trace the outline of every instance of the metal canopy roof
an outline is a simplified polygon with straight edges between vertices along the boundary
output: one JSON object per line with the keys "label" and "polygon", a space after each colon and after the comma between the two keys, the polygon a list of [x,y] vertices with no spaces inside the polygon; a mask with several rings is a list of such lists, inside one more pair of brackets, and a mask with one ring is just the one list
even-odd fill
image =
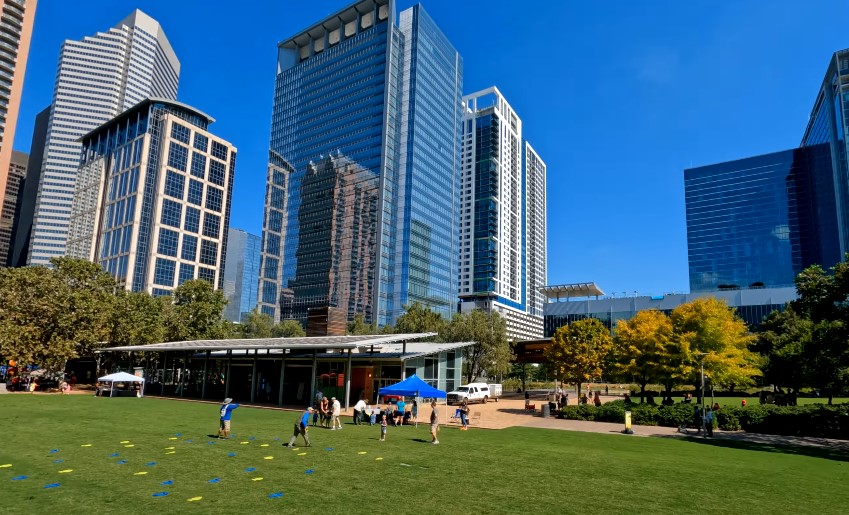
{"label": "metal canopy roof", "polygon": [[[409,359],[436,354],[441,352],[461,349],[475,344],[474,341],[464,342],[438,343],[434,342],[418,342],[381,344],[371,352],[368,345],[354,350],[351,355],[353,360]],[[258,355],[259,359],[280,357],[285,351],[281,349],[271,349],[267,353]],[[346,357],[340,352],[321,352],[316,355],[321,359]],[[236,349],[232,351],[232,358],[253,356],[248,349]],[[301,353],[295,352],[288,355],[287,358],[301,358],[312,357],[311,353],[305,352]],[[212,357],[219,358],[226,355],[226,350],[220,349],[212,352]],[[202,357],[206,354],[202,352],[195,355],[197,357]]]}
{"label": "metal canopy roof", "polygon": [[438,333],[411,333],[407,334],[377,335],[308,337],[242,339],[203,340],[161,343],[137,346],[129,346],[106,348],[97,352],[128,352],[201,351],[287,349],[323,349],[327,348],[342,349],[355,349],[377,345],[394,343],[421,339],[434,336]]}
{"label": "metal canopy roof", "polygon": [[549,299],[555,299],[577,297],[604,296],[604,292],[593,282],[587,283],[577,283],[560,285],[546,286],[540,288],[540,292],[544,294]]}

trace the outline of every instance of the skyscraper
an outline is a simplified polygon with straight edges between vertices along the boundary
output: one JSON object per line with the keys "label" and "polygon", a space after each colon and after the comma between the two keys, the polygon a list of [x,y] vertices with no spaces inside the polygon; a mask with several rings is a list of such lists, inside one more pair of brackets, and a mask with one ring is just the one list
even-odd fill
{"label": "skyscraper", "polygon": [[[37,0],[0,0],[0,55],[0,199],[4,199],[8,180],[8,174],[13,157],[13,147],[30,43],[37,4]],[[6,220],[13,219],[13,212],[6,212],[6,204],[4,201],[2,217]],[[2,238],[8,238],[8,231]],[[7,253],[2,255],[5,259]]]}
{"label": "skyscraper", "polygon": [[828,145],[833,172],[833,180],[835,191],[840,255],[849,252],[849,163],[847,159],[849,141],[846,136],[849,126],[849,48],[834,53],[831,57],[821,86],[817,94],[813,108],[801,142],[801,146]]}
{"label": "skyscraper", "polygon": [[48,129],[31,235],[28,264],[47,264],[51,257],[65,255],[70,217],[81,147],[78,138],[147,98],[154,97],[175,100],[178,86],[180,64],[159,23],[137,9],[113,28],[78,41],[66,40],[61,49]]}
{"label": "skyscraper", "polygon": [[18,151],[13,151],[11,160],[9,166],[6,189],[2,205],[2,214],[0,214],[0,267],[6,267],[9,259],[15,211],[18,196],[26,174],[27,168],[28,155]]}
{"label": "skyscraper", "polygon": [[[321,245],[329,263],[334,255],[358,255],[341,261],[349,263],[353,283],[347,296],[317,294],[313,308],[323,302],[351,313],[361,309],[369,322],[392,323],[409,303],[420,302],[448,317],[453,312],[456,299],[456,281],[462,69],[462,58],[419,5],[404,11],[396,24],[393,0],[361,0],[279,44],[264,228],[260,308],[277,319],[281,318],[281,301],[296,302],[296,293],[307,271],[301,260],[322,261],[311,250]],[[366,180],[376,211],[366,222],[374,225],[354,238],[351,226],[335,225],[322,243],[311,241],[316,235],[307,233],[315,219],[304,215],[309,208],[303,194],[315,194],[314,185],[303,186],[310,172],[325,177],[326,195],[341,201],[332,208],[344,213],[352,209],[346,202],[361,202],[364,198],[341,193],[339,181],[349,174]],[[286,314],[301,319],[301,311]],[[373,281],[367,289],[362,281]],[[375,238],[365,237],[372,230]]]}
{"label": "skyscraper", "polygon": [[165,99],[149,99],[143,101],[82,137],[82,155],[75,192],[67,247],[69,256],[85,259],[101,264],[127,290],[148,292],[154,295],[168,295],[179,285],[190,279],[203,279],[222,289],[236,153],[236,149],[231,144],[209,132],[208,127],[214,120],[204,113],[182,103]]}
{"label": "skyscraper", "polygon": [[26,173],[23,183],[19,185],[13,220],[8,267],[26,267],[36,202],[40,181],[44,151],[49,127],[50,111],[50,105],[36,115],[34,124]]}
{"label": "skyscraper", "polygon": [[541,338],[543,334],[542,301],[539,289],[545,285],[545,164],[522,138],[522,122],[497,88],[492,87],[464,97],[463,146],[461,175],[460,249],[459,292],[462,310],[482,309],[498,311],[506,320],[508,337],[517,340]]}
{"label": "skyscraper", "polygon": [[241,322],[246,315],[256,308],[257,290],[258,286],[261,246],[261,237],[239,229],[229,228],[228,233],[225,265],[224,270],[223,292],[228,302],[224,310],[224,318],[233,322]]}
{"label": "skyscraper", "polygon": [[685,170],[685,194],[690,286],[691,292],[754,287],[780,287],[793,285],[796,274],[811,264],[819,264],[827,268],[841,260],[830,149],[827,144],[823,144]]}

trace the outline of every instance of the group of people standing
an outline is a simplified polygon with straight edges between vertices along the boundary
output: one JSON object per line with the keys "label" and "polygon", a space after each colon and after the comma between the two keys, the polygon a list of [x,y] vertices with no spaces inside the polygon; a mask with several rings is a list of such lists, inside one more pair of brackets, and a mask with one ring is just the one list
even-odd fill
{"label": "group of people standing", "polygon": [[342,429],[342,425],[339,419],[341,411],[341,404],[334,396],[329,399],[319,393],[315,399],[311,414],[312,418],[313,426],[317,426],[320,422],[322,427],[330,427],[331,430]]}

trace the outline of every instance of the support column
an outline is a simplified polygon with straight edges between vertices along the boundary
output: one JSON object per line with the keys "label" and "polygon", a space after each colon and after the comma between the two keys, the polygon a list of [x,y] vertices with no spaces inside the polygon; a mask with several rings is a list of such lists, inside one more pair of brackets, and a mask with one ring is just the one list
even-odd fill
{"label": "support column", "polygon": [[283,405],[284,378],[285,366],[285,348],[281,351],[283,351],[281,362],[281,366],[279,380],[278,405],[281,406]]}
{"label": "support column", "polygon": [[163,374],[161,386],[161,393],[160,391],[161,396],[164,396],[165,390],[166,375],[167,369],[167,360],[168,356],[167,351],[164,353],[163,366]]}
{"label": "support column", "polygon": [[202,382],[201,398],[204,399],[206,398],[206,388],[208,372],[208,365],[211,351],[207,349],[204,363],[204,367],[203,371]]}
{"label": "support column", "polygon": [[231,374],[232,351],[228,349],[227,354],[227,363],[225,383],[225,398],[229,396],[229,390]]}
{"label": "support column", "polygon": [[308,405],[312,405],[313,400],[315,397],[315,379],[317,371],[317,352],[318,351],[314,350],[312,363],[310,383],[310,395],[308,401]]}
{"label": "support column", "polygon": [[184,397],[184,393],[186,380],[186,372],[188,365],[188,356],[184,356],[182,362],[182,367],[180,371],[179,393],[179,397]]}
{"label": "support column", "polygon": [[352,372],[352,352],[350,348],[347,351],[348,358],[346,371],[345,384],[345,410],[348,410],[350,406],[351,380]]}
{"label": "support column", "polygon": [[257,388],[257,351],[255,348],[254,352],[254,356],[252,364],[252,372],[251,387],[250,402],[253,403],[255,402],[255,396]]}

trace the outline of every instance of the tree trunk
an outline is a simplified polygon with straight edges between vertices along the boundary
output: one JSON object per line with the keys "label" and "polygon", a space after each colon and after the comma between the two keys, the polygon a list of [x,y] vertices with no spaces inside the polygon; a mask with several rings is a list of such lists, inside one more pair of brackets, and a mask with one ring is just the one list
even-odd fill
{"label": "tree trunk", "polygon": [[833,405],[833,394],[831,393],[829,393],[828,400],[828,405]]}
{"label": "tree trunk", "polygon": [[646,383],[641,383],[640,386],[641,390],[640,391],[640,404],[643,404],[644,402],[645,393]]}
{"label": "tree trunk", "polygon": [[577,391],[576,396],[577,394],[577,401],[579,405],[580,403],[580,399],[582,388],[582,384],[584,383],[578,382],[577,385]]}

